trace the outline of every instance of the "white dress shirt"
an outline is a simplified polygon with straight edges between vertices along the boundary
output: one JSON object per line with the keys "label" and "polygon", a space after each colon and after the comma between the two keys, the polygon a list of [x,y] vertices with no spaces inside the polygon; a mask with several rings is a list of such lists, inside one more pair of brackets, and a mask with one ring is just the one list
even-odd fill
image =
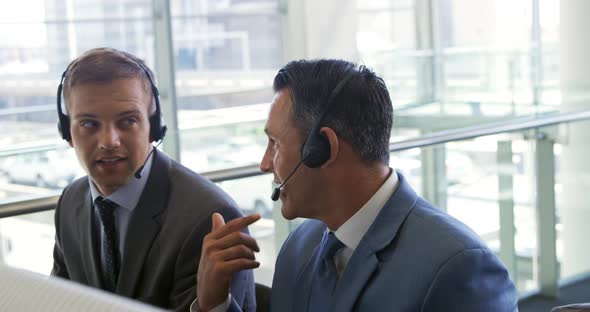
{"label": "white dress shirt", "polygon": [[373,196],[350,218],[334,232],[335,236],[346,246],[337,251],[334,257],[337,271],[339,276],[341,275],[361,240],[368,230],[386,203],[398,187],[399,182],[398,177],[394,169],[391,169],[389,176]]}

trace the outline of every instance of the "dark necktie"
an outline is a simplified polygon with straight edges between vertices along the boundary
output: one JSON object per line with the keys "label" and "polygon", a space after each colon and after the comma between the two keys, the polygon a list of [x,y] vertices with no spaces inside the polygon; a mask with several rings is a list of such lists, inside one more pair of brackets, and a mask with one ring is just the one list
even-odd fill
{"label": "dark necktie", "polygon": [[105,285],[105,289],[114,292],[116,289],[119,271],[119,254],[116,235],[114,212],[117,206],[114,202],[98,197],[95,201],[95,205],[98,209],[100,216],[103,230],[105,235],[102,244],[103,246],[105,262],[103,268],[103,280]]}
{"label": "dark necktie", "polygon": [[345,246],[331,231],[330,233],[324,236],[319,254],[319,261],[316,272],[313,278],[312,285],[312,289],[310,298],[308,311],[330,311],[333,306],[333,292],[336,286],[338,279],[336,268],[334,261],[334,256],[337,250]]}

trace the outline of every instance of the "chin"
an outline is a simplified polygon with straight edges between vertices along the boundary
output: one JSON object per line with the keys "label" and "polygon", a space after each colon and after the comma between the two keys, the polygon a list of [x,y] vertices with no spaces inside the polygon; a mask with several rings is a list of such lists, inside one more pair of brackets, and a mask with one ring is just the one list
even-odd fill
{"label": "chin", "polygon": [[98,178],[93,178],[94,183],[101,188],[105,190],[110,190],[113,192],[119,188],[124,185],[129,181],[130,177],[110,177],[106,178],[102,177],[96,177]]}
{"label": "chin", "polygon": [[288,220],[292,220],[296,218],[297,218],[296,212],[295,214],[294,211],[289,210],[287,206],[287,209],[285,209],[284,203],[281,209],[281,213],[283,217],[284,218]]}
{"label": "chin", "polygon": [[282,215],[284,219],[289,220],[289,221],[292,220],[296,219],[298,217],[294,216],[286,215],[283,213]]}

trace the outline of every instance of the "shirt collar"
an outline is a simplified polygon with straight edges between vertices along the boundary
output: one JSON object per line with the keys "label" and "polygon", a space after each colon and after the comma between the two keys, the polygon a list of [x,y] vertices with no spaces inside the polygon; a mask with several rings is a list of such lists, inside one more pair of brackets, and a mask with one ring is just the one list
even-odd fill
{"label": "shirt collar", "polygon": [[371,198],[350,218],[334,232],[338,239],[354,251],[385,204],[393,194],[399,183],[398,177],[394,169],[390,169],[390,174],[388,178]]}
{"label": "shirt collar", "polygon": [[[138,203],[151,171],[152,160],[153,158],[153,153],[151,153],[147,160],[143,169],[143,173],[139,179],[132,177],[129,182],[118,189],[113,193],[105,198],[128,210],[133,211],[137,204]],[[93,203],[97,197],[102,196],[90,178],[88,177]]]}

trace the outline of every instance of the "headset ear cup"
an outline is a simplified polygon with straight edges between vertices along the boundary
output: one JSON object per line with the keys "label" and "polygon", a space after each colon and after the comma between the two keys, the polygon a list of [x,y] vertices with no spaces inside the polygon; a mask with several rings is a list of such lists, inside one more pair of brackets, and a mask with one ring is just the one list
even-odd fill
{"label": "headset ear cup", "polygon": [[64,128],[64,136],[63,136],[65,140],[69,142],[72,141],[72,138],[70,130],[70,124],[69,117],[66,117],[65,120],[65,122],[63,126]]}
{"label": "headset ear cup", "polygon": [[71,141],[70,122],[69,117],[66,115],[58,111],[58,125],[57,123],[59,133],[64,140],[69,142]]}
{"label": "headset ear cup", "polygon": [[157,113],[149,117],[150,127],[150,142],[152,142],[159,141],[163,139],[167,131],[167,127],[164,123],[163,117],[159,114],[158,115]]}
{"label": "headset ear cup", "polygon": [[70,123],[69,117],[63,113],[61,106],[62,102],[61,100],[62,96],[63,84],[67,70],[62,74],[60,83],[57,90],[57,105],[58,121],[57,125],[60,136],[66,141],[71,142]]}
{"label": "headset ear cup", "polygon": [[156,115],[158,114],[153,114],[155,115],[150,116],[149,120],[150,124],[150,134],[149,136],[150,142],[158,141],[160,138],[160,131],[159,133],[160,127],[160,123],[159,116]]}
{"label": "headset ear cup", "polygon": [[163,120],[160,126],[160,133],[159,133],[160,135],[159,140],[162,140],[165,136],[167,131],[167,127],[164,123],[163,125]]}
{"label": "headset ear cup", "polygon": [[153,95],[156,108],[155,114],[149,117],[150,125],[150,142],[162,141],[166,134],[167,130],[167,126],[165,125],[165,121],[162,115],[161,110],[159,94],[159,91],[152,80],[148,70],[142,66],[138,63],[145,72],[151,85],[152,89],[152,95]]}
{"label": "headset ear cup", "polygon": [[316,132],[315,134],[311,134],[306,141],[302,149],[302,154],[303,164],[310,168],[317,168],[323,165],[330,157],[330,145],[328,140],[326,136],[322,134]]}
{"label": "headset ear cup", "polygon": [[57,124],[58,130],[61,137],[66,141],[70,142],[71,140],[70,128],[69,119],[67,116],[60,116],[59,120]]}

